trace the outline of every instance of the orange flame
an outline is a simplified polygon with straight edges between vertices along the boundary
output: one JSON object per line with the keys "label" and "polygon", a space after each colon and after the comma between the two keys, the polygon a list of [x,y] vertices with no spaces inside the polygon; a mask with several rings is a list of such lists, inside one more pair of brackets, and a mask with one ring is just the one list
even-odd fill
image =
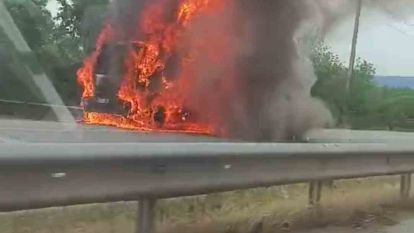
{"label": "orange flame", "polygon": [[98,37],[96,45],[96,49],[90,56],[85,59],[83,63],[83,67],[80,68],[77,73],[77,79],[83,90],[82,98],[85,98],[94,96],[94,83],[93,78],[94,66],[100,53],[101,53],[103,45],[111,39],[112,35],[112,31],[111,27],[107,23],[104,27],[102,31]]}
{"label": "orange flame", "polygon": [[[128,116],[121,116],[113,114],[91,113],[84,113],[84,123],[113,126],[135,130],[146,131],[179,132],[202,134],[214,134],[214,127],[206,123],[197,122],[184,110],[185,96],[183,89],[189,88],[191,77],[166,77],[167,62],[177,51],[177,45],[183,32],[186,28],[191,27],[191,23],[197,16],[215,8],[223,0],[180,0],[178,9],[175,14],[175,20],[169,22],[164,18],[168,11],[163,3],[169,0],[162,0],[157,3],[150,3],[144,10],[139,24],[142,40],[131,40],[138,48],[131,46],[128,50],[124,63],[125,69],[117,96],[121,102],[129,104],[130,108]],[[77,73],[78,81],[83,89],[82,98],[93,97],[95,92],[94,79],[94,68],[104,45],[113,41],[113,29],[111,24],[106,24],[97,40],[95,51],[84,60],[83,66]],[[154,120],[154,115],[161,106],[164,110],[164,119],[162,124]],[[155,92],[151,86],[155,77],[161,77],[160,85]],[[183,66],[187,65],[192,60],[188,57],[179,62]]]}

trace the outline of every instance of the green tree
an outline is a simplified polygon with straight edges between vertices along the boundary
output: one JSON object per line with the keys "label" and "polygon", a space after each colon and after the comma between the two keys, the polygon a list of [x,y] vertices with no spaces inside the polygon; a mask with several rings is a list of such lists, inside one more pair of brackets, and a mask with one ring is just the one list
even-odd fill
{"label": "green tree", "polygon": [[400,89],[384,88],[382,94],[383,99],[377,109],[376,113],[381,120],[385,123],[388,129],[393,130],[397,128],[407,129],[411,130],[414,129],[414,90],[408,89]]}
{"label": "green tree", "polygon": [[74,43],[73,45],[81,52],[87,52],[93,48],[97,34],[100,32],[104,20],[106,16],[109,0],[70,0],[72,1],[64,0],[57,0],[60,5],[59,11],[55,19],[58,22],[57,29],[60,33],[70,38],[70,42]]}
{"label": "green tree", "polygon": [[[84,49],[86,41],[92,45],[97,33],[92,33],[92,31],[100,31],[101,27],[101,22],[106,10],[108,0],[75,0],[73,1],[59,0],[60,6],[57,16],[54,19],[51,14],[47,9],[47,0],[6,0],[5,3],[13,18],[17,26],[33,51],[37,59],[50,78],[58,92],[67,104],[78,104],[79,98],[79,93],[78,86],[76,82],[76,71],[81,65],[83,59],[86,54]],[[8,48],[5,43],[3,47]],[[90,20],[93,18],[97,20]]]}
{"label": "green tree", "polygon": [[[53,30],[54,25],[50,13],[45,9],[47,1],[22,1],[7,0],[4,2],[12,17],[17,27],[18,27],[37,57],[44,58],[48,57],[50,52],[47,48],[52,41],[52,37],[50,35]],[[5,99],[42,101],[40,93],[35,93],[39,91],[34,86],[34,84],[30,85],[31,77],[21,67],[26,55],[19,54],[9,39],[0,27],[0,50],[1,56],[8,62],[2,62],[1,71],[4,76],[2,76],[2,90],[0,96]]]}
{"label": "green tree", "polygon": [[348,68],[343,63],[336,54],[333,53],[330,48],[321,43],[314,47],[312,58],[316,75],[318,79],[312,90],[312,95],[321,99],[327,104],[340,125],[344,123],[339,121],[342,119],[348,119],[347,124],[352,124],[353,118],[369,116],[376,108],[378,98],[380,94],[379,88],[373,83],[373,77],[375,74],[375,69],[374,65],[364,60],[358,59],[356,65],[353,79],[351,83],[351,93],[346,93],[346,88]]}
{"label": "green tree", "polygon": [[[379,87],[374,81],[373,78],[376,72],[374,65],[361,59],[358,59],[355,68],[354,77],[351,83],[350,93],[345,92],[348,68],[341,62],[337,55],[332,52],[330,48],[321,43],[316,45],[312,54],[312,60],[314,64],[314,68],[318,79],[312,90],[312,95],[321,99],[328,105],[333,114],[338,120],[342,118],[347,119],[347,124],[353,128],[360,129],[370,129],[374,128],[395,130],[396,129],[414,129],[414,90],[406,89],[396,89]],[[343,106],[346,106],[347,112],[343,111]],[[340,124],[337,126],[344,126]]]}
{"label": "green tree", "polygon": [[353,79],[351,84],[350,93],[348,97],[348,108],[351,115],[356,116],[364,116],[368,115],[375,110],[378,105],[378,99],[380,96],[380,90],[377,85],[373,82],[373,78],[375,74],[375,70],[374,65],[364,60],[358,59],[356,65]]}
{"label": "green tree", "polygon": [[320,43],[315,46],[311,56],[314,66],[315,73],[317,77],[317,81],[312,89],[312,95],[321,99],[328,105],[332,113],[336,119],[339,119],[342,114],[344,114],[342,110],[344,105],[346,104],[346,97],[345,93],[346,77],[347,70],[340,60],[338,56],[331,52],[330,48],[321,43]]}

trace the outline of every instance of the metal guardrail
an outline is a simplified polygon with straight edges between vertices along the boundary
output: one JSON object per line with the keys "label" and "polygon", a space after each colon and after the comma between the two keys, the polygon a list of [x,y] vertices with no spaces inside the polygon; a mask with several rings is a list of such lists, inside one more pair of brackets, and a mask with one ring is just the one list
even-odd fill
{"label": "metal guardrail", "polygon": [[109,202],[139,200],[139,232],[145,233],[152,232],[153,214],[154,203],[157,199],[267,186],[307,182],[312,183],[310,195],[316,203],[320,198],[321,180],[328,180],[399,174],[403,174],[401,195],[405,198],[409,193],[410,173],[414,172],[414,145],[410,144],[253,144],[224,143],[142,143],[138,144],[52,144],[0,145],[0,185],[5,188],[0,189],[0,211],[10,211],[88,203]]}

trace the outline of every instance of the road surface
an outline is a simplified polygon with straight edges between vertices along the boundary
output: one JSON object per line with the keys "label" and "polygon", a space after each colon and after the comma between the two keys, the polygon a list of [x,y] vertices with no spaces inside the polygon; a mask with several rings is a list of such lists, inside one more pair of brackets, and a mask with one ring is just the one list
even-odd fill
{"label": "road surface", "polygon": [[68,124],[55,122],[38,121],[16,120],[4,119],[0,121],[0,142],[7,143],[96,143],[122,143],[145,142],[216,142],[221,141],[220,139],[208,136],[165,133],[143,132],[124,130],[110,127],[87,125],[78,124],[74,128],[72,124]]}
{"label": "road surface", "polygon": [[383,232],[378,232],[381,233],[413,233],[414,231],[414,219],[408,219],[410,220],[405,220],[394,226],[383,229]]}
{"label": "road surface", "polygon": [[[102,143],[116,142],[114,143],[143,142],[222,142],[231,140],[206,136],[171,133],[141,132],[119,129],[110,127],[77,124],[76,125],[54,122],[5,119],[0,119],[0,142],[7,143],[42,143],[46,142],[55,143],[80,143],[84,142],[91,143],[97,142]],[[303,138],[303,140],[312,143],[401,143],[414,142],[414,133],[408,133],[380,131],[330,130],[310,130]]]}
{"label": "road surface", "polygon": [[322,130],[311,130],[303,137],[305,141],[316,143],[409,143],[414,142],[414,133],[401,132],[389,131],[365,131],[355,130],[333,129],[328,129]]}

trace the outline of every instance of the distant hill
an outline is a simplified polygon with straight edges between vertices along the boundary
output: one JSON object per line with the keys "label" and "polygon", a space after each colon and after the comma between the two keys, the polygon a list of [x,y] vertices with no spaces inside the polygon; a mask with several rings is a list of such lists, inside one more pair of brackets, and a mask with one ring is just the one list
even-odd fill
{"label": "distant hill", "polygon": [[413,77],[405,76],[376,76],[375,75],[374,80],[378,85],[386,87],[393,88],[406,89],[404,88],[414,89],[414,75]]}

